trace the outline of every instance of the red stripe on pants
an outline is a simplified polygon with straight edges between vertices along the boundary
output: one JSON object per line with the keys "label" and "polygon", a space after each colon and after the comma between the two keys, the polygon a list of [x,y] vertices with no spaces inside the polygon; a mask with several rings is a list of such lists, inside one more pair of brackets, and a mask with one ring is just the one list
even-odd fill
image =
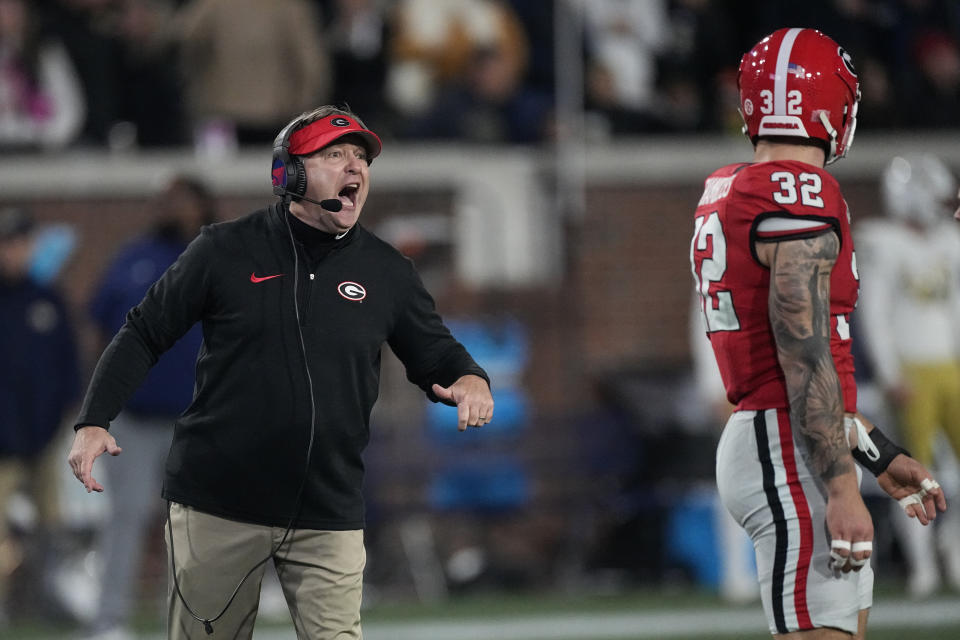
{"label": "red stripe on pants", "polygon": [[813,539],[812,522],[809,507],[799,479],[788,410],[778,409],[778,427],[781,444],[781,453],[787,477],[787,481],[797,514],[800,536],[800,541],[794,591],[794,606],[800,630],[813,628],[807,604],[806,591],[807,579],[813,551]]}

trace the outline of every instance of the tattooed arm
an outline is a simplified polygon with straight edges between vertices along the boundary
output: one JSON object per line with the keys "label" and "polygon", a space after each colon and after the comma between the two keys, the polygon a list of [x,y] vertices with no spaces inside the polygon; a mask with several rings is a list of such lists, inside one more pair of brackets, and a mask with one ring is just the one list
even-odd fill
{"label": "tattooed arm", "polygon": [[845,435],[842,392],[830,348],[830,276],[839,251],[839,239],[833,232],[826,232],[811,238],[757,244],[757,255],[770,269],[769,317],[781,367],[785,377],[789,403],[791,428],[804,451],[811,471],[819,477],[827,491],[827,526],[833,539],[852,541],[871,541],[873,536],[872,521],[860,495],[854,462]]}
{"label": "tattooed arm", "polygon": [[835,233],[829,232],[810,238],[769,244],[771,275],[769,305],[769,315],[781,365],[786,379],[792,424],[798,432],[813,469],[824,482],[853,469],[853,460],[846,442],[841,388],[830,350],[830,316],[829,311],[830,277],[839,249],[839,241]]}

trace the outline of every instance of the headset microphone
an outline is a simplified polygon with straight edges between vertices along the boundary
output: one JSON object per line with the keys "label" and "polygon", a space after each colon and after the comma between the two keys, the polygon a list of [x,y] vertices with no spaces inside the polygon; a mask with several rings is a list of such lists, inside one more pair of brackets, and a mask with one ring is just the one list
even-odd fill
{"label": "headset microphone", "polygon": [[342,202],[338,199],[326,199],[319,202],[319,206],[330,212],[339,212],[342,208]]}
{"label": "headset microphone", "polygon": [[343,206],[342,202],[338,199],[334,198],[318,201],[303,195],[291,195],[290,197],[295,200],[304,200],[318,205],[324,209],[331,212],[339,212]]}

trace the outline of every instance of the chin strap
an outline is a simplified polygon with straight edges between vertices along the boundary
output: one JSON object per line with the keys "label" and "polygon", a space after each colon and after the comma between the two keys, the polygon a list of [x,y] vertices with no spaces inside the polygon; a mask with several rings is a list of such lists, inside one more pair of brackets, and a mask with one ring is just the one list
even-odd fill
{"label": "chin strap", "polygon": [[[830,138],[830,149],[829,156],[826,161],[826,164],[831,164],[840,158],[836,155],[837,143],[837,132],[830,123],[825,111],[819,111],[819,118],[826,131]],[[858,435],[860,430],[858,426]]]}

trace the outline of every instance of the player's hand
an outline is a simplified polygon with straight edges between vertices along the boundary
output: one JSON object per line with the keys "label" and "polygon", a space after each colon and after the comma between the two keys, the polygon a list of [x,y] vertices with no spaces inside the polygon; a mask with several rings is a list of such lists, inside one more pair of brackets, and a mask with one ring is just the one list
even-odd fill
{"label": "player's hand", "polygon": [[885,471],[877,477],[878,484],[889,495],[900,502],[909,517],[916,517],[921,524],[926,525],[936,518],[937,511],[945,511],[947,507],[944,492],[925,467],[915,459],[901,453],[895,457]]}
{"label": "player's hand", "polygon": [[483,378],[470,374],[461,377],[449,387],[443,387],[438,384],[432,384],[432,391],[440,400],[448,404],[455,405],[458,409],[458,429],[463,432],[467,426],[481,427],[492,420],[494,404],[489,386]]}
{"label": "player's hand", "polygon": [[114,456],[119,455],[123,450],[117,445],[113,436],[104,428],[97,426],[84,426],[77,430],[71,450],[68,456],[68,462],[75,476],[85,487],[88,493],[92,491],[101,492],[105,489],[98,483],[92,475],[92,468],[95,459],[103,453],[108,453]]}
{"label": "player's hand", "polygon": [[828,491],[828,498],[826,508],[826,524],[831,537],[830,568],[837,572],[860,571],[872,554],[873,528],[872,520],[859,492],[854,473],[851,478],[836,478]]}

